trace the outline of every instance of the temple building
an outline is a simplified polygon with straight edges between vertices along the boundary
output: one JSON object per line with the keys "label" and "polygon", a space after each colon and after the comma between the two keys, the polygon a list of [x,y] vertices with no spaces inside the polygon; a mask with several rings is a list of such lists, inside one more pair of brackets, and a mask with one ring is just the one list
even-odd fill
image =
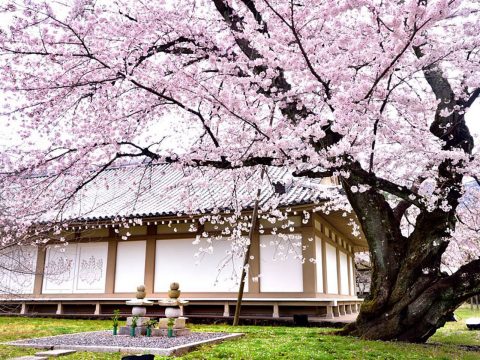
{"label": "temple building", "polygon": [[[84,192],[83,203],[72,208],[68,228],[44,245],[6,248],[0,256],[0,282],[6,290],[1,300],[3,307],[13,313],[33,315],[96,316],[111,314],[115,308],[126,313],[125,301],[133,297],[138,285],[145,284],[148,300],[165,298],[171,282],[180,282],[182,298],[191,302],[182,315],[189,317],[228,317],[233,316],[243,258],[233,249],[227,222],[216,216],[204,221],[202,213],[187,215],[180,213],[174,187],[182,182],[182,173],[169,165],[156,165],[149,168],[148,183],[140,195],[133,196],[129,179],[140,178],[145,169],[141,166],[122,167],[106,171]],[[253,236],[242,313],[245,318],[286,318],[299,314],[322,318],[332,318],[358,311],[361,300],[356,296],[355,281],[354,252],[365,250],[367,245],[362,235],[352,236],[351,215],[333,211],[325,213],[316,210],[320,202],[318,188],[339,187],[330,179],[309,183],[288,183],[286,170],[274,168],[268,171],[273,184],[262,189],[260,205],[267,203],[273,195],[279,198],[278,207],[286,216],[278,221],[263,211]],[[228,205],[218,206],[218,195],[204,194],[205,208],[220,208],[225,219],[229,212]],[[148,309],[150,315],[162,315],[163,307],[153,306]],[[241,218],[250,221],[252,210],[243,212]],[[82,206],[82,217],[72,215]],[[109,187],[100,187],[100,181],[107,182]]]}

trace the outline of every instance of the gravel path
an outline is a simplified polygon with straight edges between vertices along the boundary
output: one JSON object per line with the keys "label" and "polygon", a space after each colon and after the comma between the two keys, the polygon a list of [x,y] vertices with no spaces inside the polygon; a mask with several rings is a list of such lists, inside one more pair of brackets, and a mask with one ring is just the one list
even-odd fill
{"label": "gravel path", "polygon": [[20,340],[12,342],[12,344],[31,344],[45,346],[64,346],[68,349],[68,346],[103,346],[141,348],[153,348],[166,349],[178,346],[191,344],[196,342],[216,339],[229,334],[227,333],[221,333],[193,332],[187,335],[169,338],[165,336],[151,337],[131,337],[127,335],[121,335],[113,336],[111,331],[98,331],[94,332],[88,332],[30,339]]}

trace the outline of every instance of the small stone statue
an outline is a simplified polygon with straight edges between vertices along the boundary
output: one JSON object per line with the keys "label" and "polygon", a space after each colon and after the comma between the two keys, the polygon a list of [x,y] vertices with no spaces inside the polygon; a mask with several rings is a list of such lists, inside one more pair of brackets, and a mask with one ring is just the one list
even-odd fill
{"label": "small stone statue", "polygon": [[168,294],[169,298],[174,299],[178,299],[180,296],[181,292],[179,289],[179,284],[175,282],[174,282],[170,284],[170,289],[168,292]]}
{"label": "small stone statue", "polygon": [[137,287],[136,298],[139,299],[144,299],[146,297],[145,286],[146,285],[140,285]]}

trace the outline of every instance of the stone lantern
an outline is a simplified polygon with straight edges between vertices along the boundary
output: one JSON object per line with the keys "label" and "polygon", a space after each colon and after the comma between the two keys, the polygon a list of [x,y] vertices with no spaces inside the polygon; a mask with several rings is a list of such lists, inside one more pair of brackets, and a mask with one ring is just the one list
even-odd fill
{"label": "stone lantern", "polygon": [[146,294],[144,285],[140,285],[137,287],[136,298],[126,301],[126,305],[132,306],[132,316],[128,317],[127,318],[126,326],[120,328],[119,335],[126,335],[130,334],[130,329],[132,324],[132,320],[134,316],[138,317],[137,320],[136,330],[135,331],[136,335],[144,335],[146,332],[146,324],[150,319],[150,317],[146,317],[146,306],[152,306],[154,302],[145,299]]}
{"label": "stone lantern", "polygon": [[170,284],[170,289],[168,293],[169,298],[159,300],[159,306],[165,306],[165,314],[166,318],[160,319],[159,325],[159,329],[160,335],[167,335],[169,319],[174,319],[173,326],[173,336],[179,336],[189,334],[190,330],[185,327],[187,318],[183,317],[183,312],[182,310],[184,306],[188,305],[188,301],[179,299],[181,292],[179,289],[179,284],[174,282]]}

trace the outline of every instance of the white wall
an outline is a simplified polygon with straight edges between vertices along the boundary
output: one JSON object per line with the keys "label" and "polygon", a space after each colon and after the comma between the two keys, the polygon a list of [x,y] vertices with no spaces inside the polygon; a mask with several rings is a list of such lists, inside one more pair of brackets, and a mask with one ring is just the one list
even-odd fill
{"label": "white wall", "polygon": [[320,293],[324,293],[323,278],[322,247],[322,242],[320,237],[315,237],[316,255],[316,292]]}
{"label": "white wall", "polygon": [[33,294],[38,248],[34,246],[12,246],[0,252],[0,293],[9,294]]}
{"label": "white wall", "polygon": [[45,272],[42,292],[46,294],[65,293],[102,293],[105,291],[106,272],[108,245],[108,242],[94,242],[90,243],[69,244],[68,246],[59,246],[51,245],[47,247],[45,266]]}
{"label": "white wall", "polygon": [[[260,292],[303,292],[303,268],[301,260],[295,258],[295,254],[301,253],[301,247],[296,249],[296,253],[292,254],[288,252],[289,245],[288,242],[275,235],[264,235],[260,237]],[[291,242],[297,242],[302,240],[296,239]]]}
{"label": "white wall", "polygon": [[122,241],[118,242],[117,249],[116,267],[115,276],[115,292],[128,292],[132,293],[136,292],[137,286],[144,284],[146,250],[146,241],[142,240],[143,241]]}
{"label": "white wall", "polygon": [[327,274],[328,294],[338,294],[338,290],[337,265],[336,248],[330,244],[326,242],[326,268]]}
{"label": "white wall", "polygon": [[[182,292],[237,292],[244,257],[227,254],[231,249],[231,241],[224,238],[220,239],[212,239],[212,243],[208,243],[204,238],[200,243],[193,245],[195,239],[190,238],[186,239],[156,240],[156,258],[154,288],[156,292],[167,292],[171,282],[178,282]],[[245,285],[245,291],[248,291],[248,281]],[[200,252],[200,248],[207,250]]]}
{"label": "white wall", "polygon": [[349,295],[349,286],[348,265],[348,259],[347,254],[341,251],[339,253],[340,266],[341,286],[341,292],[339,292],[343,295]]}

